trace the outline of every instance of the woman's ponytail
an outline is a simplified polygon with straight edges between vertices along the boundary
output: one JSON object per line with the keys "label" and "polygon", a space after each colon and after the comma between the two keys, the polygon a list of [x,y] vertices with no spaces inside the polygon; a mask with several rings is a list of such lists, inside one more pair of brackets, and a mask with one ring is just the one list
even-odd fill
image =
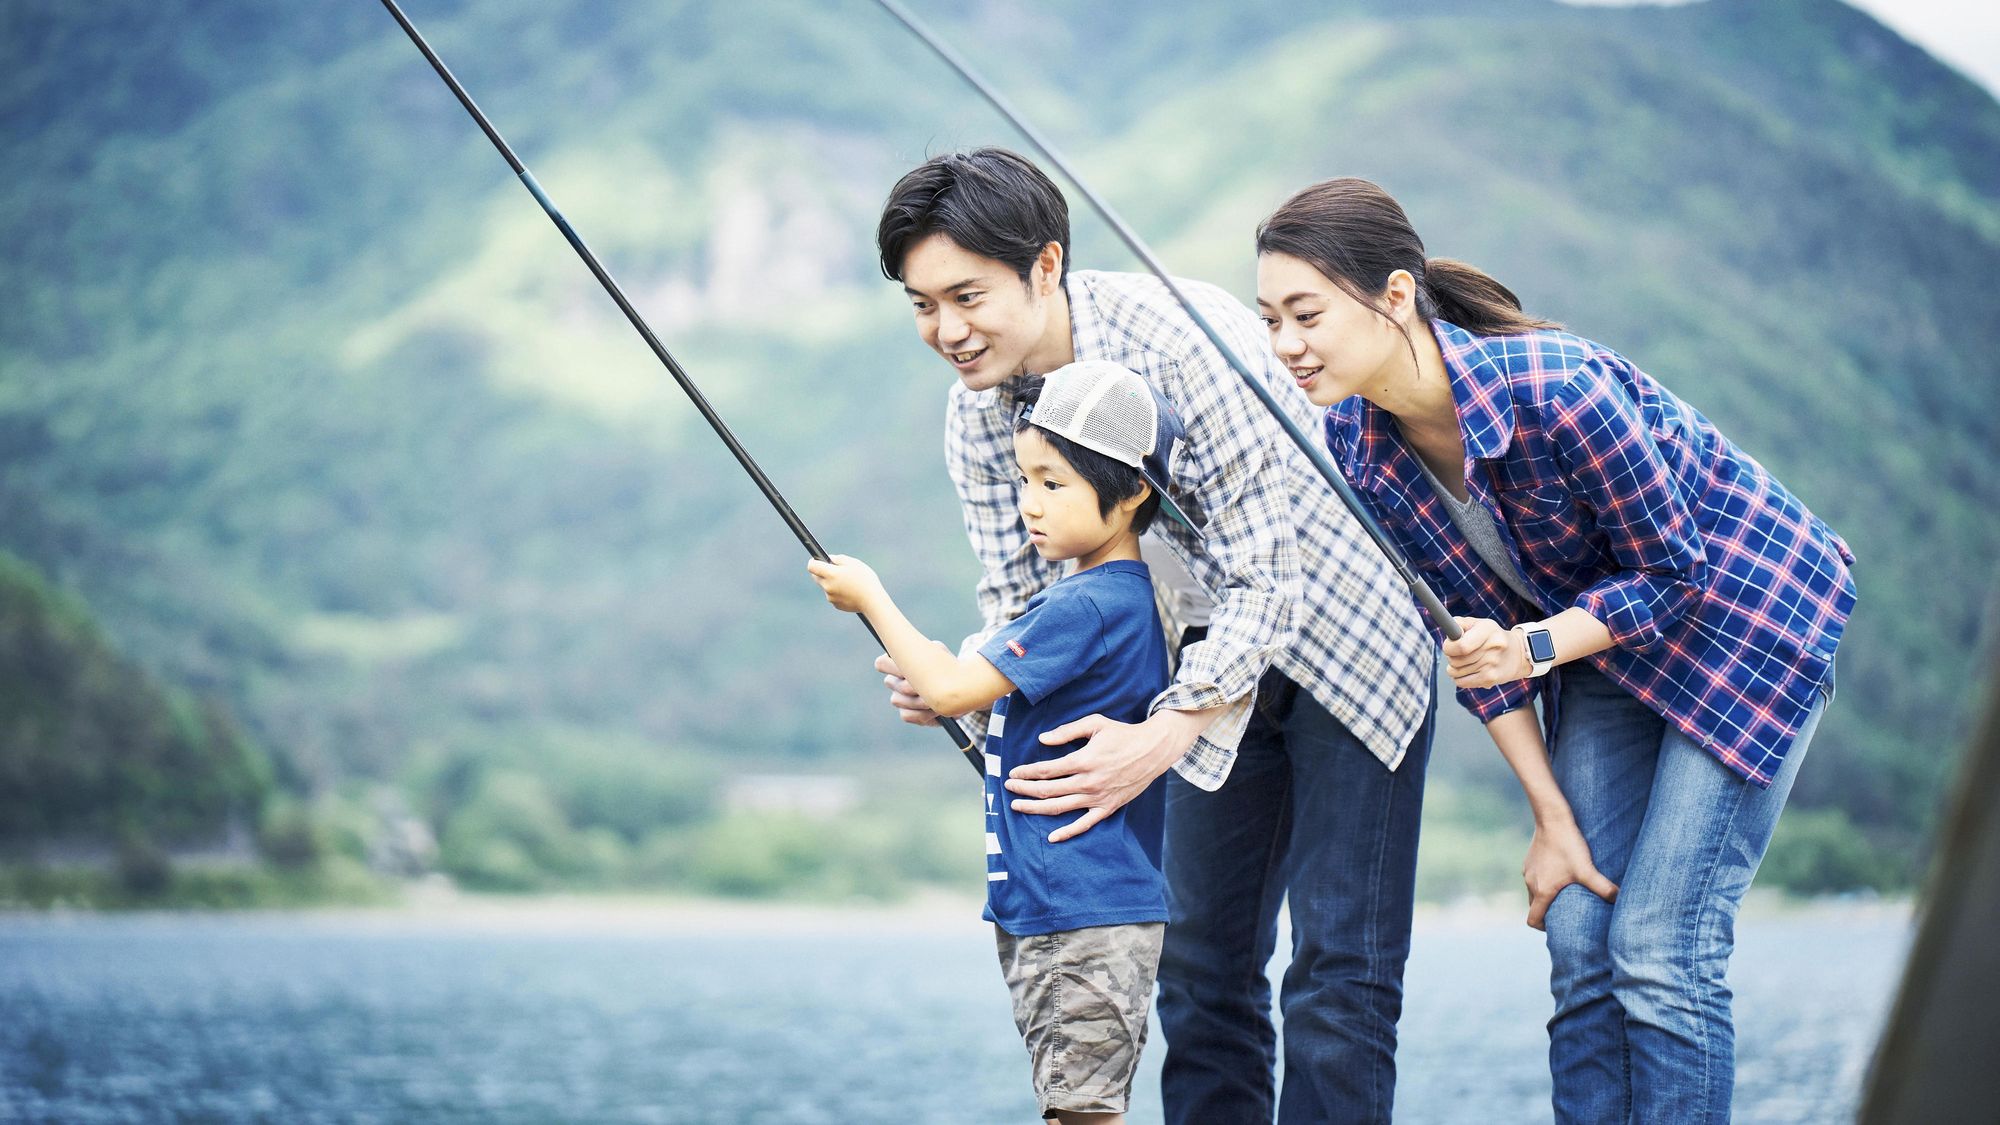
{"label": "woman's ponytail", "polygon": [[1539,329],[1559,328],[1557,323],[1525,315],[1517,296],[1503,284],[1470,264],[1449,258],[1433,258],[1425,261],[1418,279],[1422,289],[1428,292],[1435,310],[1429,314],[1480,336],[1516,335]]}
{"label": "woman's ponytail", "polygon": [[1362,304],[1375,309],[1390,275],[1399,269],[1408,271],[1417,282],[1418,312],[1427,319],[1440,318],[1477,335],[1513,335],[1560,325],[1524,314],[1515,293],[1472,265],[1450,259],[1426,259],[1422,242],[1399,204],[1382,187],[1363,179],[1349,177],[1325,181],[1297,192],[1259,226],[1256,236],[1257,253],[1283,253],[1312,266]]}

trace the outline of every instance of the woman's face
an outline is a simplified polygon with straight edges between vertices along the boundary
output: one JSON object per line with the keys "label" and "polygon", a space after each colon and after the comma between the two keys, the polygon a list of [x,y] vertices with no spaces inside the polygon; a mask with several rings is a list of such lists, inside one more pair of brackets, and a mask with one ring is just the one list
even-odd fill
{"label": "woman's face", "polygon": [[1327,406],[1381,385],[1409,356],[1409,341],[1394,320],[1361,303],[1308,263],[1287,253],[1267,252],[1258,257],[1258,312],[1269,330],[1272,349],[1313,404]]}

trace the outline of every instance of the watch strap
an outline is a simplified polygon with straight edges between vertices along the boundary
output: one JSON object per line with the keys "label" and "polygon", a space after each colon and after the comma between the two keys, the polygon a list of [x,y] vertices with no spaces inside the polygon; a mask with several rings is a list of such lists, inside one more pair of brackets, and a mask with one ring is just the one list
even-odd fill
{"label": "watch strap", "polygon": [[[1556,665],[1552,636],[1548,629],[1536,626],[1517,625],[1514,630],[1522,635],[1524,645],[1530,660],[1529,678],[1537,678],[1543,676]],[[1547,659],[1537,659],[1536,652],[1538,646],[1547,654]],[[1535,643],[1540,640],[1540,647]]]}

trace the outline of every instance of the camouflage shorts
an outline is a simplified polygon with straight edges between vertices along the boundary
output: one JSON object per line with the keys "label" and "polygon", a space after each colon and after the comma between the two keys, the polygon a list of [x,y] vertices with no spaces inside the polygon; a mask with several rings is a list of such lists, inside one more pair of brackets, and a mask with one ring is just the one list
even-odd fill
{"label": "camouflage shorts", "polygon": [[1044,1117],[1058,1110],[1086,1112],[1125,1112],[1147,1031],[1149,1008],[1163,942],[1164,922],[1100,926],[1018,938],[995,926],[1000,962],[1012,995],[1015,1020],[1031,1057],[1036,1091]]}

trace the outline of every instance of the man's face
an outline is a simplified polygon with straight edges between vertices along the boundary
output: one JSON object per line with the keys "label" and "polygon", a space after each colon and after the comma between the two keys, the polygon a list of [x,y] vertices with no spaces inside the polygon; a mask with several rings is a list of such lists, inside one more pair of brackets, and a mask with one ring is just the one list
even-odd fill
{"label": "man's face", "polygon": [[[1050,249],[1035,265],[1025,283],[1006,263],[969,252],[941,233],[934,233],[910,248],[902,265],[903,282],[923,341],[949,362],[968,389],[983,392],[1024,371],[1051,333],[1052,294],[1059,284],[1060,250]],[[1067,323],[1060,326],[1067,346]]]}

